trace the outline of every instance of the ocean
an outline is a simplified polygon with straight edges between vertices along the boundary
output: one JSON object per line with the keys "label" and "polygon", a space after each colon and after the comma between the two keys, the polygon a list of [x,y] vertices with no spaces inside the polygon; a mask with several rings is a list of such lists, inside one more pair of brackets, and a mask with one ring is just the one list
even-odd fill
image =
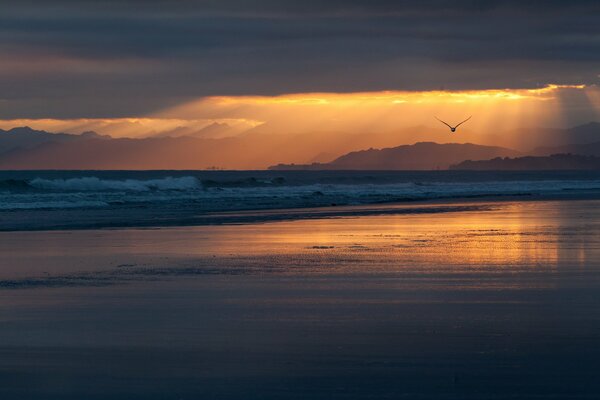
{"label": "ocean", "polygon": [[171,226],[250,222],[265,220],[307,218],[315,215],[302,210],[319,208],[318,216],[336,216],[338,212],[345,213],[341,206],[374,206],[435,200],[490,198],[513,196],[531,198],[587,196],[600,193],[600,171],[489,172],[485,171],[225,171],[1,171],[0,176],[0,230],[79,229],[115,227]]}
{"label": "ocean", "polygon": [[296,171],[1,171],[0,177],[0,399],[64,400],[143,399],[399,399],[464,399],[599,398],[600,390],[596,367],[600,356],[600,300],[600,172],[491,172],[435,171],[426,172]]}

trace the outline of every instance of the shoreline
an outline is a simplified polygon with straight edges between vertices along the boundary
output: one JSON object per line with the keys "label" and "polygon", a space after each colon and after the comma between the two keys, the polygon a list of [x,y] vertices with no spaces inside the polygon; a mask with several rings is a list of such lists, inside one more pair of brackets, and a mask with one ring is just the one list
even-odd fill
{"label": "shoreline", "polygon": [[[165,399],[165,388],[173,388],[173,398],[261,399],[302,399],[433,398],[443,400],[494,398],[558,398],[587,399],[600,391],[595,369],[600,351],[594,344],[600,336],[600,201],[485,201],[470,202],[470,206],[491,205],[490,211],[297,220],[289,222],[151,229],[25,232],[0,234],[0,312],[3,322],[0,338],[1,399]],[[402,208],[446,207],[441,204],[400,206]]]}
{"label": "shoreline", "polygon": [[[512,202],[573,201],[600,200],[600,191],[596,190],[583,191],[579,190],[544,195],[530,193],[499,195],[480,195],[409,200],[359,205],[334,205],[326,207],[317,207],[245,210],[201,213],[193,216],[161,215],[154,214],[150,217],[131,221],[112,221],[108,219],[115,210],[99,209],[86,209],[86,213],[95,214],[96,220],[86,220],[79,209],[60,210],[60,219],[79,222],[68,224],[57,224],[45,226],[20,226],[4,227],[0,224],[0,232],[24,232],[100,230],[152,229],[220,225],[244,225],[313,219],[350,218],[365,216],[433,214],[474,211],[488,211],[493,209],[495,204]],[[21,214],[19,218],[36,218],[43,221],[45,216],[58,210],[36,210],[34,211],[11,211],[6,213]],[[68,214],[74,214],[72,219]]]}

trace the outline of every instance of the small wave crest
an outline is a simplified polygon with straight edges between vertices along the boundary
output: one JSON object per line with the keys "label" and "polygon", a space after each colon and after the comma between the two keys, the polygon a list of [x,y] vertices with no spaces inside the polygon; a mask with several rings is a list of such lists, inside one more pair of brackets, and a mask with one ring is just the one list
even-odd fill
{"label": "small wave crest", "polygon": [[279,177],[271,179],[260,179],[253,177],[240,179],[232,180],[224,180],[220,181],[209,179],[203,180],[202,183],[203,187],[208,188],[252,188],[284,186],[286,184],[286,180],[282,177]]}
{"label": "small wave crest", "polygon": [[38,189],[60,191],[93,191],[116,190],[141,192],[163,190],[171,190],[182,191],[196,189],[201,186],[195,177],[189,176],[175,178],[169,177],[159,179],[141,180],[132,179],[118,180],[114,180],[100,179],[96,177],[86,177],[66,179],[48,179],[36,178],[30,181],[28,185],[34,188]]}

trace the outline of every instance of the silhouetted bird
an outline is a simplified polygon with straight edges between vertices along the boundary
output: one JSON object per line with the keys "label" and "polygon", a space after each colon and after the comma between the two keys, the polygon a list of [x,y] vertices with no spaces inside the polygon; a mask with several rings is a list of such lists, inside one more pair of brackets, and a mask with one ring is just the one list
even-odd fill
{"label": "silhouetted bird", "polygon": [[461,122],[455,126],[454,127],[445,122],[440,119],[436,117],[435,118],[439,121],[441,122],[450,128],[451,132],[455,132],[458,127],[473,117],[471,115],[470,117]]}

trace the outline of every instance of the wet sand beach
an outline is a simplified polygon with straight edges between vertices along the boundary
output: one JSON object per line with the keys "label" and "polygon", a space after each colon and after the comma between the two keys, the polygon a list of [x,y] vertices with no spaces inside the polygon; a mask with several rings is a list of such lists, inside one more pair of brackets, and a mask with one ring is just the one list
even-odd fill
{"label": "wet sand beach", "polygon": [[522,201],[457,203],[447,212],[352,216],[234,225],[125,229],[0,232],[0,399],[367,399],[372,398],[409,399],[594,399],[600,397],[600,382],[597,378],[600,355],[600,200]]}

